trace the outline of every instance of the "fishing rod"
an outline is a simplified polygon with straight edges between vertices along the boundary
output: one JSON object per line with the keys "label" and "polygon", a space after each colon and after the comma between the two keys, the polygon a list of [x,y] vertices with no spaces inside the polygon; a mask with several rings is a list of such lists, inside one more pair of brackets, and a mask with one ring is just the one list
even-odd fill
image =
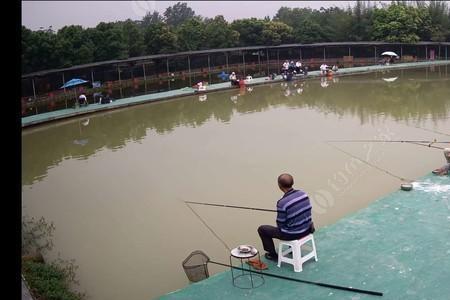
{"label": "fishing rod", "polygon": [[[388,142],[395,143],[408,143],[422,146],[432,148],[443,150],[444,149],[443,147],[435,146],[431,145],[436,143],[439,144],[450,144],[450,142],[448,141],[435,141],[437,140],[431,141],[424,141],[404,140],[330,140],[325,142],[373,142],[377,142],[390,143]],[[422,144],[424,143],[428,144],[426,145]]]}
{"label": "fishing rod", "polygon": [[437,149],[444,150],[445,148],[437,146],[434,146],[430,144],[428,145],[424,145],[419,143],[413,142],[409,142],[410,144],[414,144],[426,147],[433,148]]}
{"label": "fishing rod", "polygon": [[326,143],[326,144],[338,150],[339,151],[344,153],[366,164],[383,172],[402,181],[411,182],[415,181],[413,180],[404,178],[394,174],[390,172],[375,165],[371,164],[371,163],[356,156],[333,145],[327,142]]}
{"label": "fishing rod", "polygon": [[194,204],[210,206],[224,207],[231,208],[244,209],[261,211],[272,212],[277,212],[277,210],[266,209],[260,208],[247,207],[228,205],[220,204],[208,203],[194,202],[188,201],[184,201],[185,203],[190,204]]}
{"label": "fishing rod", "polygon": [[442,135],[450,136],[450,134],[442,132],[435,130],[430,129],[418,126],[415,126],[413,127],[417,128],[427,131]]}
{"label": "fishing rod", "polygon": [[[357,289],[352,287],[347,287],[329,284],[318,282],[304,280],[292,278],[274,274],[260,271],[259,272],[249,269],[245,269],[218,262],[212,261],[208,258],[207,262],[244,271],[246,271],[264,275],[269,277],[273,277],[281,279],[293,281],[302,283],[311,284],[323,287],[342,290],[379,296],[383,296],[383,293],[366,290]],[[229,251],[231,252],[231,249],[214,231],[192,208],[188,203],[195,204],[207,205],[218,206],[225,206],[221,205],[195,202],[185,201],[184,202],[197,217],[207,228],[225,247]],[[244,207],[228,206],[224,207],[240,208],[249,209],[253,209],[253,208]],[[264,209],[264,211],[277,211]],[[261,209],[254,209],[256,210],[263,210]]]}
{"label": "fishing rod", "polygon": [[208,225],[200,216],[200,215],[197,214],[192,207],[188,204],[190,202],[184,201],[185,203],[189,208],[196,216],[205,226],[225,247],[228,251],[231,251],[231,249],[223,239],[221,239],[217,233],[209,226]]}
{"label": "fishing rod", "polygon": [[266,276],[302,283],[311,284],[323,287],[354,292],[378,296],[383,296],[383,293],[374,291],[358,289],[356,288],[336,285],[324,283],[293,278],[279,275],[260,271],[253,271],[255,270],[241,268],[218,262],[208,260],[208,262],[219,265],[236,269],[250,272]]}
{"label": "fishing rod", "polygon": [[375,142],[394,143],[417,143],[442,144],[450,144],[450,141],[437,141],[436,139],[432,141],[426,140],[328,140],[325,142]]}

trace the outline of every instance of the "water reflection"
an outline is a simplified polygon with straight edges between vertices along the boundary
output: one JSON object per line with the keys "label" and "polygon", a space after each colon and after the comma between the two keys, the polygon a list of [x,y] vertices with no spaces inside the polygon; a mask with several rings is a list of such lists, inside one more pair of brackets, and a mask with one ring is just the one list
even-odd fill
{"label": "water reflection", "polygon": [[137,106],[121,110],[104,113],[85,119],[72,120],[24,130],[22,138],[23,149],[22,154],[23,170],[22,183],[28,185],[43,178],[49,167],[59,164],[64,159],[85,159],[103,149],[119,150],[129,142],[140,142],[149,134],[167,135],[179,126],[198,127],[212,121],[229,123],[235,114],[249,114],[268,110],[275,107],[285,106],[294,109],[312,109],[324,114],[355,117],[363,124],[373,119],[390,117],[396,120],[407,120],[411,118],[418,120],[429,118],[439,119],[448,115],[450,110],[450,92],[449,77],[445,67],[436,67],[434,72],[424,69],[401,70],[337,78],[323,77],[319,79],[279,83],[261,86],[243,88],[217,93],[188,97],[177,100]]}

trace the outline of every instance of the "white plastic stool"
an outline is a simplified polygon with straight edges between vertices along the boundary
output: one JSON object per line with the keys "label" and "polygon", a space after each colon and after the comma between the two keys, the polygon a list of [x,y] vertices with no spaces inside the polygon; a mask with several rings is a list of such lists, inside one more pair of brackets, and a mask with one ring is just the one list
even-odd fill
{"label": "white plastic stool", "polygon": [[[318,262],[317,254],[314,241],[313,234],[310,234],[298,240],[286,241],[280,240],[279,244],[278,259],[278,267],[281,267],[281,262],[285,262],[294,266],[294,272],[302,272],[302,264],[313,257]],[[301,246],[305,244],[310,241],[312,242],[312,251],[306,255],[302,257]],[[292,258],[285,256],[292,252]],[[283,246],[288,246],[288,249],[283,251]]]}

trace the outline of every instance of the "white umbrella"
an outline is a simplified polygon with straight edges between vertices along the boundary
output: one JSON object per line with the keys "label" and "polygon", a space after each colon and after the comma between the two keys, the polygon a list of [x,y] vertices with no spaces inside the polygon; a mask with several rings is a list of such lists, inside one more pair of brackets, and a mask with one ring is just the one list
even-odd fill
{"label": "white umbrella", "polygon": [[386,56],[384,55],[389,56],[394,56],[398,57],[398,56],[395,52],[389,51],[385,51],[387,52],[384,52],[380,55],[382,56]]}
{"label": "white umbrella", "polygon": [[391,82],[395,81],[398,77],[392,77],[390,78],[382,78],[383,80],[387,82]]}

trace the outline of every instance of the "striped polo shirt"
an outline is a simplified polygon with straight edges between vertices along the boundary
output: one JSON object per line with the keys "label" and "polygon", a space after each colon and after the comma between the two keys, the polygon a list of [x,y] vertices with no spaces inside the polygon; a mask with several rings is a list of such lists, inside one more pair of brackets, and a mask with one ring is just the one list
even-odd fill
{"label": "striped polo shirt", "polygon": [[277,203],[277,218],[276,220],[278,227],[282,232],[290,234],[299,234],[303,233],[309,229],[312,221],[311,212],[312,207],[308,195],[304,191],[292,189],[284,194],[284,195]]}

